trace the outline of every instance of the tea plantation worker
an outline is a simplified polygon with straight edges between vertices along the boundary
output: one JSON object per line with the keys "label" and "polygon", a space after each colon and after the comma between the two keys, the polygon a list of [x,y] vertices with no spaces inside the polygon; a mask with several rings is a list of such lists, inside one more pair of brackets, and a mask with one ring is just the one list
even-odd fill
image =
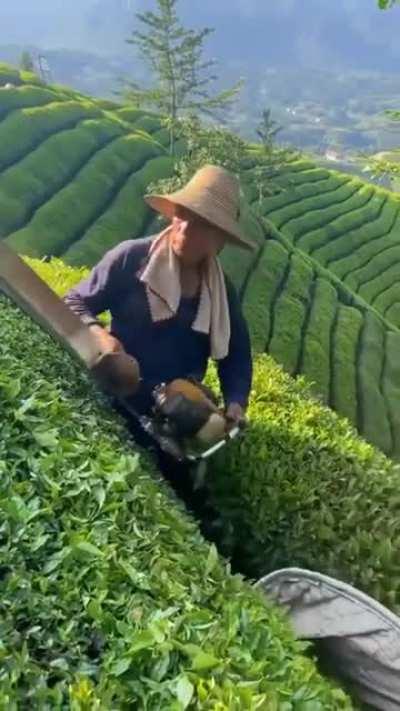
{"label": "tea plantation worker", "polygon": [[[146,202],[170,221],[168,227],[156,236],[124,241],[106,253],[89,275],[67,294],[65,303],[89,325],[104,348],[115,351],[122,348],[137,359],[143,380],[132,402],[140,413],[148,412],[152,404],[151,393],[155,385],[178,378],[194,377],[201,381],[204,377],[209,357],[216,360],[227,420],[236,424],[244,419],[252,380],[252,361],[248,329],[234,288],[223,272],[217,256],[228,242],[242,249],[251,249],[255,246],[243,237],[239,223],[239,182],[236,177],[221,167],[209,165],[199,170],[184,188],[169,195],[146,195]],[[111,312],[112,320],[110,332],[103,328],[95,317],[106,310]]]}

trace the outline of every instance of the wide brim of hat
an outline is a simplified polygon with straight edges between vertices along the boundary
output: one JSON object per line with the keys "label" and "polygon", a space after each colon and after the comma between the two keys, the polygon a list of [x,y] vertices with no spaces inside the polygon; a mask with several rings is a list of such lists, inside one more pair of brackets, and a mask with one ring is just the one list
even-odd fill
{"label": "wide brim of hat", "polygon": [[256,244],[245,238],[239,223],[217,210],[213,213],[209,212],[205,213],[204,206],[201,202],[197,202],[195,196],[191,195],[189,200],[183,190],[175,193],[164,195],[152,194],[154,195],[146,195],[144,198],[148,205],[161,214],[169,219],[173,218],[175,214],[175,206],[179,205],[188,209],[222,230],[226,235],[227,241],[236,246],[244,249],[253,251],[257,248]]}

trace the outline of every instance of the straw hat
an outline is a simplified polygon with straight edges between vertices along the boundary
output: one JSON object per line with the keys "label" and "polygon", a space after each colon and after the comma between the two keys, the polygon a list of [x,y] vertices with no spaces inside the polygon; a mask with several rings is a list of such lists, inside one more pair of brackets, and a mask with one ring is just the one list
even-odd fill
{"label": "straw hat", "polygon": [[188,183],[181,189],[173,193],[164,195],[146,195],[145,200],[151,207],[166,217],[172,219],[175,213],[175,205],[180,205],[190,210],[225,232],[228,241],[240,247],[251,250],[256,248],[256,245],[245,238],[239,223],[240,209],[240,187],[238,178],[220,166],[206,165],[197,171]]}

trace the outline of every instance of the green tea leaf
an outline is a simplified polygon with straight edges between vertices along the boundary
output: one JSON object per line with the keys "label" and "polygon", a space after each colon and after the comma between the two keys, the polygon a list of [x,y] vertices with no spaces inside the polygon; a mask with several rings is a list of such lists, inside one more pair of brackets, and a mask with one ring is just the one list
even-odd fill
{"label": "green tea leaf", "polygon": [[149,631],[145,631],[138,633],[134,638],[133,643],[129,646],[129,651],[132,655],[142,650],[154,646],[154,635]]}
{"label": "green tea leaf", "polygon": [[220,664],[220,662],[217,658],[210,654],[200,651],[193,659],[193,669],[197,671],[203,671],[208,670],[214,668]]}
{"label": "green tea leaf", "polygon": [[132,663],[132,659],[128,657],[124,657],[119,660],[115,662],[111,669],[111,673],[115,676],[120,676],[126,672],[130,667]]}
{"label": "green tea leaf", "polygon": [[177,697],[181,704],[184,710],[187,709],[193,697],[194,691],[194,686],[190,681],[187,676],[181,676],[177,684]]}
{"label": "green tea leaf", "polygon": [[43,431],[39,430],[35,430],[31,433],[39,445],[45,448],[52,449],[57,447],[59,442],[58,438],[58,434],[57,430],[51,430]]}
{"label": "green tea leaf", "polygon": [[74,546],[74,550],[78,551],[90,557],[103,557],[103,553],[98,547],[87,541],[81,541]]}
{"label": "green tea leaf", "polygon": [[211,544],[206,564],[205,573],[206,577],[213,571],[216,566],[218,562],[218,553],[216,548],[214,544]]}

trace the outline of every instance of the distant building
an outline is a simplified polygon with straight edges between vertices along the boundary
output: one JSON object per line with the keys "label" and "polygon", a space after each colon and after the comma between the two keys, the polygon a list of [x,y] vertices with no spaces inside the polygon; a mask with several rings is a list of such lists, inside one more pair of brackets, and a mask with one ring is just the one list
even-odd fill
{"label": "distant building", "polygon": [[333,149],[327,149],[325,153],[325,159],[331,161],[335,162],[339,162],[341,159],[341,157],[338,151]]}

